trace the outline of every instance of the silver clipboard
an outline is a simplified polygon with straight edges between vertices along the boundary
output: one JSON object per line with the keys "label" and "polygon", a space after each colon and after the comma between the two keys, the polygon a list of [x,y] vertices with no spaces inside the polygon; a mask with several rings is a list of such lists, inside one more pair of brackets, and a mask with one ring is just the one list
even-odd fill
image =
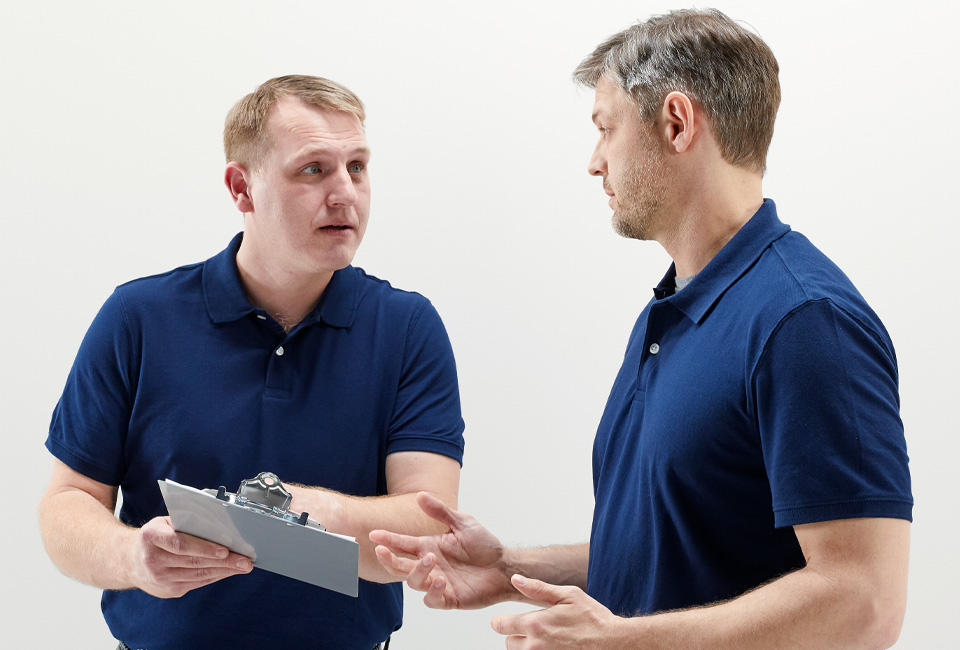
{"label": "silver clipboard", "polygon": [[210,493],[166,479],[158,483],[175,530],[218,543],[237,553],[250,557],[256,567],[354,597],[358,596],[359,564],[359,546],[354,538],[328,532],[318,527],[302,525],[264,512],[225,501]]}

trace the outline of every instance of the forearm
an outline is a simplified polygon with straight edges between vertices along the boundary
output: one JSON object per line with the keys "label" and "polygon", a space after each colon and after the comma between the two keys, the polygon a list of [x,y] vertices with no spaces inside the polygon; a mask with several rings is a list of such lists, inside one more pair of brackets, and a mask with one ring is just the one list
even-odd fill
{"label": "forearm", "polygon": [[519,549],[505,548],[503,559],[506,581],[514,574],[519,574],[553,584],[576,586],[586,590],[589,555],[589,543],[575,545],[566,545]]}
{"label": "forearm", "polygon": [[728,602],[696,609],[625,620],[631,629],[629,637],[637,642],[623,647],[645,648],[703,648],[747,650],[773,648],[810,649],[889,648],[898,638],[905,610],[909,552],[909,522],[893,519],[853,519],[794,527],[807,561],[806,566]]}
{"label": "forearm", "polygon": [[44,496],[38,512],[41,532],[45,547],[52,561],[64,574],[82,582],[104,589],[125,589],[133,587],[127,562],[128,550],[136,539],[136,530],[128,527],[118,521],[106,507],[90,495],[77,490],[69,490]]}
{"label": "forearm", "polygon": [[[311,518],[317,520],[331,532],[354,537],[360,546],[359,568],[361,579],[377,582],[392,582],[401,579],[389,574],[379,562],[374,551],[376,546],[369,538],[370,530],[383,529],[414,536],[439,534],[446,530],[443,525],[425,515],[416,502],[416,493],[372,497],[357,497],[317,488],[306,488],[302,486],[291,486],[295,497],[294,509],[308,512]],[[455,499],[448,496],[444,501],[453,501],[452,507],[456,506]]]}
{"label": "forearm", "polygon": [[812,570],[802,569],[728,602],[706,607],[626,620],[629,642],[622,647],[648,650],[710,648],[714,650],[767,650],[771,648],[809,649],[886,648],[895,641],[878,615],[884,609],[865,584],[838,583]]}

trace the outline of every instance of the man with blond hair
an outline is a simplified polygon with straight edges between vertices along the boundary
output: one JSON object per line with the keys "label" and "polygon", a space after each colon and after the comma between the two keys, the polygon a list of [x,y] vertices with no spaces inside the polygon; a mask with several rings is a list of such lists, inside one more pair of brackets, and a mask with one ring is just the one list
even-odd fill
{"label": "man with blond hair", "polygon": [[426,512],[451,528],[448,534],[421,538],[381,531],[371,533],[383,564],[423,592],[430,607],[467,609],[510,599],[542,604],[545,609],[493,619],[510,650],[541,648],[767,650],[774,648],[887,648],[897,640],[904,613],[912,500],[893,345],[883,326],[846,276],[805,238],[780,221],[773,202],[762,197],[761,182],[780,97],[777,61],[761,39],[718,11],[685,11],[658,16],[612,36],[576,68],[575,81],[595,89],[593,120],[600,134],[588,171],[603,180],[617,232],[629,238],[658,241],[674,260],[636,323],[596,435],[593,456],[595,508],[589,544],[531,549],[508,549],[473,519],[424,494],[418,499]]}
{"label": "man with blond hair", "polygon": [[[350,265],[368,223],[370,192],[364,106],[356,95],[338,83],[316,77],[290,76],[268,80],[234,107],[225,124],[226,184],[245,226],[224,251],[206,261],[120,285],[105,303],[85,337],[52,420],[46,446],[55,457],[52,477],[40,507],[41,530],[49,555],[65,574],[104,589],[102,609],[119,648],[184,649],[290,647],[369,650],[382,647],[401,623],[402,585],[379,565],[368,536],[371,529],[387,527],[423,535],[441,530],[415,503],[415,492],[426,491],[456,508],[463,443],[458,385],[452,351],[439,315],[425,297],[400,290]],[[360,545],[360,597],[352,598],[252,567],[250,560],[216,544],[173,531],[156,482],[165,478],[196,487],[234,486],[262,471],[273,471],[284,480],[316,488],[289,486],[294,511],[307,512],[332,532],[356,537]],[[123,497],[118,519],[113,516],[119,489]]]}

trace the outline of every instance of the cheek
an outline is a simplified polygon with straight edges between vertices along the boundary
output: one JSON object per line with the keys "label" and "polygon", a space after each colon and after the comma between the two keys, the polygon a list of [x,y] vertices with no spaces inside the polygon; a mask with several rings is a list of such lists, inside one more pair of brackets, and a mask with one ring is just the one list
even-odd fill
{"label": "cheek", "polygon": [[358,199],[356,209],[361,223],[365,225],[369,216],[371,201],[371,196],[369,186],[357,189],[358,195]]}

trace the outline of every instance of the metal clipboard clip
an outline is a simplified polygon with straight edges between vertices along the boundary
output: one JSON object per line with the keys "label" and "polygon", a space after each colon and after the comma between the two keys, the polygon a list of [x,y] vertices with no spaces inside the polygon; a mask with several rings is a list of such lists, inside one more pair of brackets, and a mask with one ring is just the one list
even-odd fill
{"label": "metal clipboard clip", "polygon": [[310,519],[307,512],[297,513],[288,509],[292,499],[292,495],[284,489],[280,480],[275,473],[268,472],[261,472],[255,478],[242,480],[236,493],[229,493],[223,485],[216,491],[208,489],[203,491],[214,494],[219,500],[287,521],[324,530],[327,529],[318,522]]}

